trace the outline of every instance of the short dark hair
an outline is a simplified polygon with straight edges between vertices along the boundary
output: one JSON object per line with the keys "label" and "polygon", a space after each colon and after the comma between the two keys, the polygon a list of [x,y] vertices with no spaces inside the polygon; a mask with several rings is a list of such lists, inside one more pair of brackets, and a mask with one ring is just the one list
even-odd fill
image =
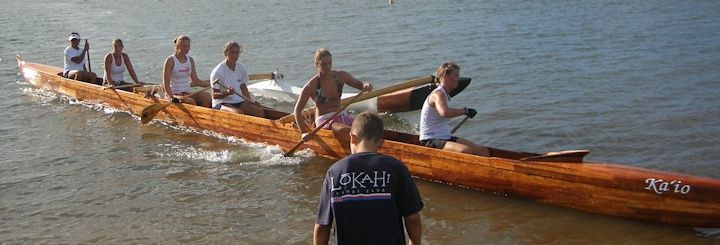
{"label": "short dark hair", "polygon": [[351,133],[358,137],[361,140],[366,140],[376,142],[380,142],[383,136],[384,130],[384,126],[382,121],[380,117],[373,113],[369,112],[363,112],[356,117],[353,121],[351,128]]}

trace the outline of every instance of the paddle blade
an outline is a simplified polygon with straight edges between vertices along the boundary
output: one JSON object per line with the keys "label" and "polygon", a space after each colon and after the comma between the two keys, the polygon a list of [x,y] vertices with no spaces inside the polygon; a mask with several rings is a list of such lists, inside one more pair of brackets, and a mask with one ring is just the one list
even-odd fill
{"label": "paddle blade", "polygon": [[145,124],[152,120],[157,114],[164,106],[160,104],[154,104],[152,105],[146,106],[141,112],[141,124]]}

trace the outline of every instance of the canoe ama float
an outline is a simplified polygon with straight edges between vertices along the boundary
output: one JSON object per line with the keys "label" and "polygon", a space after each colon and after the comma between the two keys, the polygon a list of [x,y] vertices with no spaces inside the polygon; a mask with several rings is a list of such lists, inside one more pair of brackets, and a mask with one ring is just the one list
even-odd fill
{"label": "canoe ama float", "polygon": [[[354,111],[388,112],[392,113],[412,111],[421,109],[426,97],[438,86],[434,83],[430,83],[401,90],[352,104],[347,108]],[[249,91],[255,94],[284,101],[293,102],[299,98],[302,88],[290,85],[280,80],[272,79],[253,83],[248,85]],[[447,93],[452,97],[463,91],[471,83],[471,78],[461,77],[459,81],[458,87]],[[356,95],[356,93],[343,93],[341,98],[345,99]]]}

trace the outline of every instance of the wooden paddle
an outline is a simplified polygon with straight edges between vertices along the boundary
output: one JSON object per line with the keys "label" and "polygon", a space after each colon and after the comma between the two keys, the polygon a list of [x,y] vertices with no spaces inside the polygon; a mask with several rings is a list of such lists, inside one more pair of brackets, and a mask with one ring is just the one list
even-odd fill
{"label": "wooden paddle", "polygon": [[[158,112],[173,103],[172,101],[168,101],[170,102],[160,103],[156,103],[145,107],[141,112],[141,123],[144,124],[148,123],[150,121],[156,116]],[[210,89],[210,87],[199,90],[188,95],[177,98],[181,101],[186,98],[188,98]]]}
{"label": "wooden paddle", "polygon": [[[404,89],[413,87],[432,82],[433,80],[431,76],[422,77],[410,80],[384,88],[367,92],[362,94],[357,100],[358,102],[390,93]],[[293,121],[295,116],[294,113],[283,117],[277,120],[278,122],[283,123],[289,123]],[[356,101],[350,102],[350,100],[354,100],[354,97],[350,98],[347,98],[340,101],[341,106],[345,106]],[[315,107],[313,107],[303,110],[303,114],[310,114],[314,111]]]}
{"label": "wooden paddle", "polygon": [[470,118],[469,116],[466,116],[461,122],[452,129],[450,133],[453,134]]}
{"label": "wooden paddle", "polygon": [[126,84],[122,85],[112,86],[103,87],[103,90],[112,89],[119,89],[135,87],[142,86],[144,85],[138,83],[134,83],[132,84]]}
{"label": "wooden paddle", "polygon": [[[263,106],[251,99],[241,94],[236,91],[234,91],[234,94],[239,96],[243,98],[246,101],[257,104],[258,105],[264,109],[275,110],[275,109]],[[225,89],[230,89],[219,81],[219,80],[220,79],[213,81],[212,84],[217,84],[221,86],[221,87]]]}
{"label": "wooden paddle", "polygon": [[[86,51],[88,67],[88,71],[91,72],[92,72],[90,57],[89,47],[87,51]],[[88,39],[84,39],[86,40],[85,45],[86,47],[88,44]]]}
{"label": "wooden paddle", "polygon": [[311,138],[320,130],[327,124],[332,121],[335,117],[343,111],[351,104],[357,101],[365,91],[361,91],[360,93],[350,99],[350,101],[337,111],[332,114],[329,118],[314,129],[306,136],[292,148],[288,152],[284,154],[285,157],[289,157],[293,155],[296,150],[304,143]]}

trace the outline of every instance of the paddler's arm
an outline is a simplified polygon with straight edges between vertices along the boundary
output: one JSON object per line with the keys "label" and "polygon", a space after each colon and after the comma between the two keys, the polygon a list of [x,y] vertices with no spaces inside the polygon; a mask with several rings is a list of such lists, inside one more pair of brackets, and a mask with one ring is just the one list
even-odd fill
{"label": "paddler's arm", "polygon": [[106,77],[105,76],[105,81],[108,86],[112,86],[114,85],[114,81],[112,76],[111,69],[112,61],[111,63],[112,55],[111,53],[110,53],[106,55],[104,61],[104,69]]}
{"label": "paddler's arm", "polygon": [[191,63],[191,86],[195,86],[208,87],[210,86],[210,84],[209,80],[200,80],[197,75],[195,67],[194,60],[190,57],[188,56],[189,59]]}
{"label": "paddler's arm", "polygon": [[72,57],[71,56],[70,60],[78,64],[82,63],[85,57],[86,53],[89,48],[89,45],[86,40],[85,46],[84,46],[82,51],[78,56]]}
{"label": "paddler's arm", "polygon": [[309,99],[314,91],[313,89],[317,81],[317,74],[307,82],[303,88],[297,101],[294,109],[295,122],[301,134],[306,133],[309,131],[305,124],[304,119],[303,111]]}
{"label": "paddler's arm", "polygon": [[421,245],[422,230],[422,226],[421,217],[418,212],[404,217],[405,226],[407,231],[410,245]]}
{"label": "paddler's arm", "polygon": [[453,118],[459,116],[465,115],[466,111],[465,108],[450,108],[447,103],[447,99],[445,94],[440,91],[435,91],[429,95],[428,101],[430,105],[435,107],[440,115],[440,116],[448,118]]}
{"label": "paddler's arm", "polygon": [[142,85],[143,83],[139,81],[133,67],[129,57],[127,54],[123,53],[122,54],[124,58],[124,62],[131,77],[135,83],[141,84]]}
{"label": "paddler's arm", "polygon": [[244,95],[246,98],[250,100],[249,102],[259,105],[251,96],[249,91],[247,87],[247,83],[249,80],[249,76],[246,71],[243,74],[242,81],[240,87],[240,93]]}
{"label": "paddler's arm", "polygon": [[233,94],[234,92],[232,89],[232,88],[225,89],[219,86],[216,88],[214,87],[212,96],[213,96],[214,99],[220,99],[224,98]]}
{"label": "paddler's arm", "polygon": [[364,91],[370,91],[374,88],[373,87],[369,82],[363,82],[355,78],[351,75],[348,73],[344,71],[338,71],[338,73],[340,77],[340,79],[350,86],[359,90]]}
{"label": "paddler's arm", "polygon": [[330,227],[325,225],[315,224],[313,234],[313,244],[316,245],[327,245],[329,242],[330,231]]}
{"label": "paddler's arm", "polygon": [[166,59],[166,60],[164,64],[163,73],[163,86],[169,99],[173,99],[173,95],[172,90],[170,86],[171,72],[174,67],[174,62],[172,58],[172,56],[171,56]]}
{"label": "paddler's arm", "polygon": [[251,96],[246,84],[244,83],[242,83],[240,87],[241,91],[241,93],[247,98],[251,100],[249,101],[247,101],[256,104],[258,104]]}

